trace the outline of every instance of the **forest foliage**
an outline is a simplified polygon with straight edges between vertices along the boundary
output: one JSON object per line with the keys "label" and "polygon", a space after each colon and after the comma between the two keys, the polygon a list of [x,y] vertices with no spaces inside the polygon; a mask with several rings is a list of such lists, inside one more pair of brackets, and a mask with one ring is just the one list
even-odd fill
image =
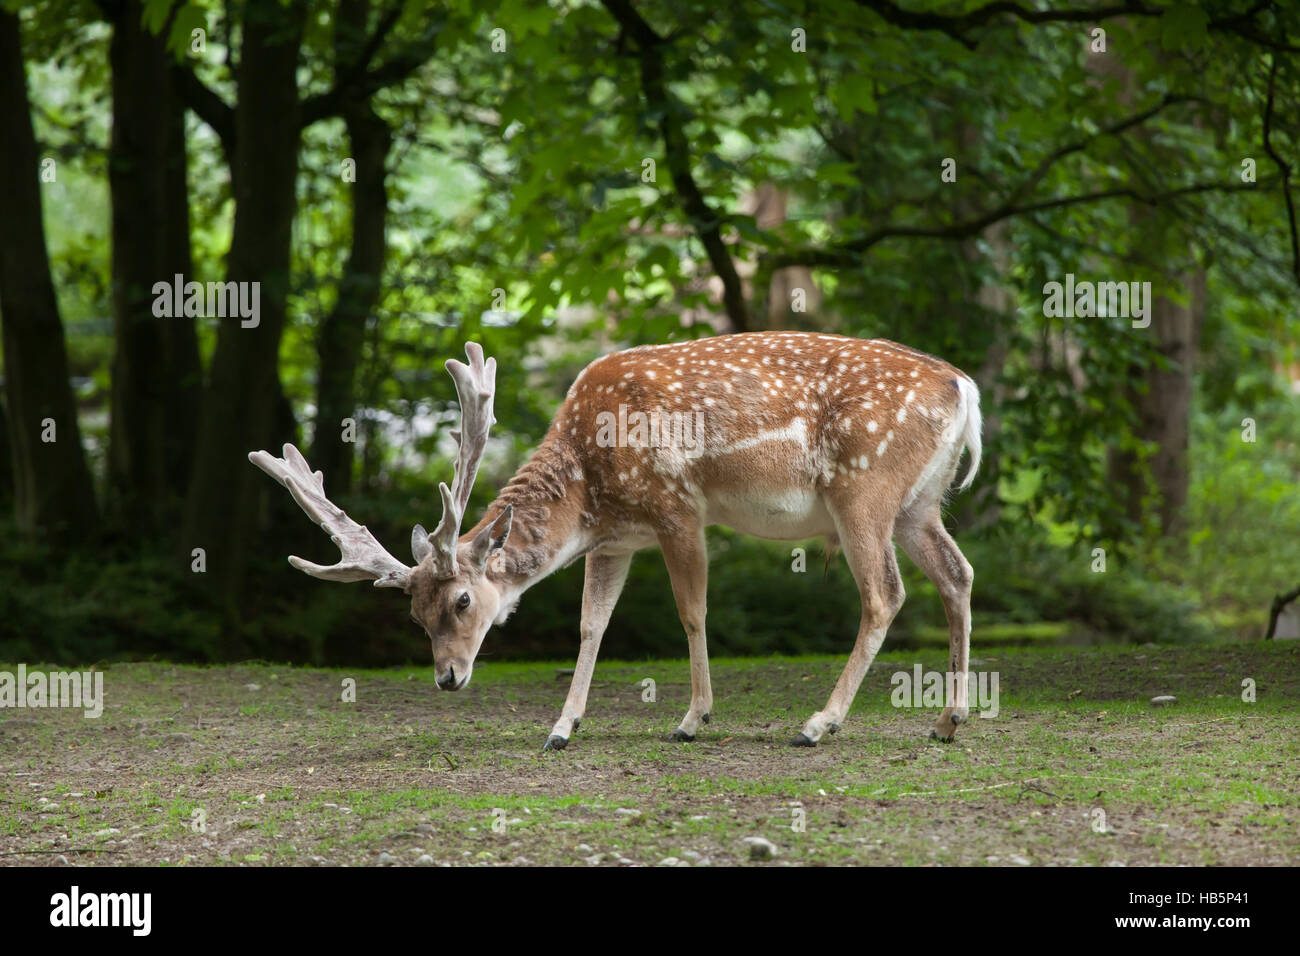
{"label": "forest foliage", "polygon": [[[0,4],[0,322],[4,328],[4,542],[0,549],[0,657],[95,659],[148,656],[374,663],[427,659],[428,645],[396,595],[311,581],[283,562],[289,552],[327,560],[331,545],[244,456],[293,440],[324,473],[329,493],[403,557],[412,523],[437,521],[437,481],[448,480],[456,395],[442,365],[476,340],[499,362],[496,435],[470,510],[481,510],[540,440],[568,386],[587,361],[614,348],[742,330],[803,329],[892,339],[946,358],[980,382],[986,418],[984,465],[974,491],[952,500],[948,517],[975,569],[975,639],[1177,640],[1260,634],[1271,598],[1300,580],[1299,244],[1295,214],[1300,136],[1300,6],[1255,0],[1129,2],[948,0],[450,0],[243,0],[56,0]],[[770,544],[720,531],[711,537],[710,636],[718,653],[810,652],[847,648],[857,619],[857,592],[841,559],[823,570],[820,543]],[[576,566],[537,587],[486,650],[501,655],[568,656],[576,641],[582,574]],[[638,557],[607,646],[614,657],[685,650],[660,559]],[[154,284],[178,273],[195,282],[259,281],[260,320],[155,314]],[[1065,280],[1150,284],[1149,315],[1050,313],[1045,289]],[[910,568],[896,638],[923,642],[943,624],[934,588]],[[60,424],[57,461],[39,433],[47,417]]]}

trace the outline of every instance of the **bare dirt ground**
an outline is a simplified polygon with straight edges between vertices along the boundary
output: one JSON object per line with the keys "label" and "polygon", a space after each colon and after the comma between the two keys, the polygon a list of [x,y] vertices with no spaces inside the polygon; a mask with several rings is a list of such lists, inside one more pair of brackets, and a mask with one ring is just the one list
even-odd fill
{"label": "bare dirt ground", "polygon": [[[868,676],[844,730],[810,750],[786,746],[807,716],[822,705],[844,661],[833,658],[716,661],[714,720],[693,744],[664,741],[686,709],[690,681],[685,661],[598,665],[584,724],[563,753],[540,750],[568,688],[562,665],[480,662],[471,685],[459,694],[439,693],[427,668],[378,672],[317,670],[258,664],[205,668],[160,664],[117,664],[105,670],[105,710],[97,720],[69,710],[0,710],[0,863],[11,865],[728,865],[752,861],[746,837],[763,837],[776,847],[769,864],[1027,865],[1294,864],[1300,861],[1300,745],[1300,648],[1291,644],[986,651],[972,666],[999,675],[998,716],[971,720],[952,745],[927,739],[935,711],[891,705],[891,674],[944,666],[938,653],[886,651]],[[348,678],[356,681],[356,702],[341,699]],[[655,701],[644,700],[643,679],[655,680]],[[1158,708],[1149,699],[1166,693],[1178,700]]]}

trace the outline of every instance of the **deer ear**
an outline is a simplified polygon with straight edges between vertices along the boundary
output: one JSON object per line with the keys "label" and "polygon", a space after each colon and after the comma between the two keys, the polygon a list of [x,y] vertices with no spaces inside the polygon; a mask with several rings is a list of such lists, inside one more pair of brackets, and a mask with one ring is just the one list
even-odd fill
{"label": "deer ear", "polygon": [[413,527],[411,539],[411,548],[413,556],[417,564],[421,563],[425,558],[433,552],[433,548],[429,540],[429,535],[422,525],[418,524]]}
{"label": "deer ear", "polygon": [[494,522],[480,531],[471,545],[471,559],[475,568],[480,571],[484,569],[488,560],[492,554],[504,547],[510,533],[513,509],[511,505],[507,505]]}

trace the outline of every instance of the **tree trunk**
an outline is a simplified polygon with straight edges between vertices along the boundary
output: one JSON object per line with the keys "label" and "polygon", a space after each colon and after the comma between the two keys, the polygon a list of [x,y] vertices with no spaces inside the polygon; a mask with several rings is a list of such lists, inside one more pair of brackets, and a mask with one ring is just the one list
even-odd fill
{"label": "tree trunk", "polygon": [[10,423],[16,519],[21,530],[44,532],[56,538],[84,538],[98,523],[92,482],[82,449],[75,402],[70,385],[64,334],[51,275],[43,227],[37,146],[31,122],[18,16],[0,10],[0,143],[0,223],[0,320],[3,324],[4,373]]}
{"label": "tree trunk", "polygon": [[12,451],[8,410],[3,402],[0,402],[0,509],[12,508],[14,491],[12,460]]}
{"label": "tree trunk", "polygon": [[1155,350],[1168,361],[1168,368],[1153,366],[1133,370],[1132,380],[1146,386],[1129,388],[1126,396],[1137,412],[1136,437],[1155,446],[1146,462],[1154,485],[1155,501],[1149,501],[1146,471],[1134,453],[1122,449],[1112,452],[1109,471],[1121,490],[1127,518],[1140,525],[1154,508],[1161,535],[1178,540],[1186,529],[1186,511],[1190,482],[1189,449],[1195,367],[1205,307],[1206,273],[1203,267],[1189,271],[1164,277],[1164,281],[1187,292],[1187,304],[1181,305],[1153,291],[1150,333]]}
{"label": "tree trunk", "polygon": [[[766,327],[771,330],[810,328],[809,319],[817,317],[824,298],[814,279],[811,268],[805,266],[792,266],[773,271],[767,289],[758,289],[756,283],[762,281],[761,271],[751,276],[755,281],[749,292],[755,315],[766,315]],[[762,230],[774,230],[787,220],[788,192],[769,182],[761,185],[745,200],[752,203],[757,227]],[[754,269],[752,265],[737,262],[737,270],[745,274]],[[801,291],[801,303],[795,300],[796,289]]]}
{"label": "tree trunk", "polygon": [[278,428],[277,407],[281,393],[278,375],[278,352],[285,323],[290,274],[292,224],[296,210],[295,186],[300,138],[300,107],[296,73],[305,12],[300,1],[286,6],[275,0],[251,0],[245,7],[242,48],[237,75],[238,96],[232,169],[235,215],[226,279],[238,283],[260,283],[260,312],[257,323],[246,328],[239,317],[222,318],[204,402],[193,476],[186,507],[182,546],[185,553],[198,546],[206,550],[208,579],[219,601],[234,611],[242,589],[249,541],[265,479],[246,459],[249,451],[272,447]]}
{"label": "tree trunk", "polygon": [[[347,99],[342,107],[356,168],[352,192],[352,231],[350,252],[341,277],[335,307],[323,321],[316,336],[319,359],[316,420],[311,461],[324,475],[325,487],[341,494],[351,490],[356,430],[355,380],[365,340],[366,323],[378,299],[384,264],[387,203],[385,164],[392,140],[391,131],[366,99]],[[339,8],[335,47],[336,73],[348,69],[360,51],[356,42],[364,36],[369,6],[368,0],[344,0]],[[345,441],[342,426],[345,418],[354,418],[353,438]]]}
{"label": "tree trunk", "polygon": [[[1206,272],[1203,265],[1172,273],[1159,261],[1151,263],[1157,275],[1152,285],[1151,322],[1147,330],[1132,330],[1131,335],[1149,335],[1153,349],[1170,363],[1166,370],[1153,365],[1131,368],[1125,396],[1136,415],[1135,438],[1155,445],[1155,452],[1144,461],[1134,451],[1112,446],[1107,463],[1108,473],[1117,490],[1125,517],[1139,528],[1149,527],[1148,516],[1154,509],[1158,533],[1181,546],[1190,481],[1188,454],[1195,367],[1205,306]],[[1130,212],[1136,251],[1169,248],[1163,238],[1178,225],[1160,211],[1135,204]],[[1116,102],[1130,109],[1136,100],[1134,73],[1118,54],[1088,54],[1089,71],[1117,82],[1121,90]],[[1180,289],[1189,301],[1185,307],[1160,294],[1161,287]],[[1145,127],[1135,131],[1135,137],[1149,142],[1154,133]],[[1155,500],[1151,500],[1148,474],[1154,486]],[[1126,533],[1121,527],[1110,533],[1122,536]]]}
{"label": "tree trunk", "polygon": [[[986,227],[979,236],[959,243],[960,256],[968,264],[967,275],[974,276],[983,265],[992,274],[973,290],[973,303],[958,301],[952,306],[967,317],[964,324],[972,328],[971,340],[988,342],[980,363],[971,371],[981,394],[983,448],[996,448],[1002,425],[1002,408],[1007,398],[1001,380],[1017,320],[1017,294],[1011,279],[1014,262],[1014,252],[1010,238],[1010,221],[1003,220]],[[1001,516],[996,467],[997,456],[985,456],[984,472],[969,495],[954,503],[956,529],[961,531],[995,525]],[[955,137],[965,155],[975,155],[980,148],[981,131],[974,123],[958,119]],[[956,200],[957,213],[964,219],[978,215],[980,203],[968,197]],[[961,283],[963,289],[969,289],[967,282]]]}
{"label": "tree trunk", "polygon": [[354,442],[342,439],[342,420],[355,416],[355,378],[365,340],[365,326],[378,299],[384,263],[387,197],[384,180],[386,158],[392,138],[388,126],[367,106],[345,112],[357,177],[352,190],[353,217],[351,247],[339,286],[337,303],[319,328],[317,345],[319,356],[318,405],[312,461],[325,475],[326,486],[345,493],[351,488]]}
{"label": "tree trunk", "polygon": [[[996,448],[1002,425],[1002,410],[1007,396],[1001,377],[1010,352],[1010,345],[1017,316],[1017,295],[1009,283],[1013,264],[1013,251],[1009,237],[1009,224],[1005,221],[991,225],[982,235],[991,252],[991,264],[998,279],[982,283],[975,295],[975,302],[992,328],[990,343],[982,361],[972,374],[981,392],[982,428],[983,448]],[[969,498],[959,506],[957,525],[960,530],[992,526],[1000,520],[1001,512],[995,469],[986,465],[985,480],[978,482]],[[962,242],[962,254],[970,262],[982,256],[977,242]]]}
{"label": "tree trunk", "polygon": [[177,94],[163,37],[153,35],[141,25],[140,0],[126,0],[118,9],[111,46],[113,126],[109,155],[109,173],[112,214],[114,328],[116,349],[113,361],[110,466],[111,485],[123,517],[134,527],[155,531],[163,527],[185,491],[191,471],[201,391],[200,361],[193,319],[182,315],[160,318],[153,315],[153,284],[180,275],[190,280],[191,264],[183,106]]}

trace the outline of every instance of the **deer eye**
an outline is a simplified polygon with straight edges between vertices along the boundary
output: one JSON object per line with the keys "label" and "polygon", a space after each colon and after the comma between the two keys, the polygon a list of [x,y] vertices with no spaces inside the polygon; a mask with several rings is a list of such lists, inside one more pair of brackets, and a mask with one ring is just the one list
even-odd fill
{"label": "deer eye", "polygon": [[468,592],[463,592],[457,600],[456,605],[457,611],[462,611],[470,605],[471,599]]}

